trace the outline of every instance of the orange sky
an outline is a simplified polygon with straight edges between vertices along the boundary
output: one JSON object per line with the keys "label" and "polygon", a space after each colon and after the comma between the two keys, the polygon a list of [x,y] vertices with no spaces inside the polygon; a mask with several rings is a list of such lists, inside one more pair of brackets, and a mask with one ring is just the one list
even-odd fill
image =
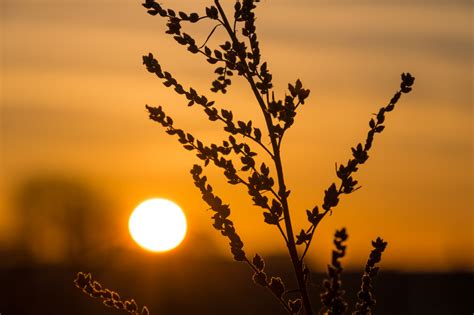
{"label": "orange sky", "polygon": [[[472,17],[470,1],[393,1],[389,4],[371,0],[342,2],[263,0],[259,6],[257,23],[263,56],[272,71],[277,93],[283,95],[286,84],[298,78],[312,91],[309,101],[300,110],[295,123],[285,139],[283,151],[287,182],[292,192],[290,199],[296,231],[305,224],[305,210],[321,203],[324,190],[335,180],[334,163],[345,162],[350,156],[350,147],[364,140],[370,115],[387,102],[398,87],[400,73],[410,71],[416,78],[414,91],[402,98],[395,111],[387,117],[386,130],[375,142],[370,159],[355,176],[364,188],[344,198],[332,216],[322,224],[309,256],[315,264],[322,265],[329,259],[332,234],[336,228],[347,226],[349,237],[348,265],[362,265],[370,249],[370,240],[379,234],[390,242],[383,264],[390,268],[436,270],[459,268],[474,269],[473,201],[472,60]],[[193,186],[189,171],[196,158],[147,118],[144,104],[163,105],[179,126],[208,142],[223,138],[219,124],[209,124],[198,108],[188,109],[183,99],[169,91],[141,65],[141,56],[151,51],[183,85],[207,92],[215,70],[198,57],[185,52],[169,37],[164,35],[164,19],[148,16],[138,1],[11,0],[2,1],[1,151],[0,246],[15,235],[15,211],[10,201],[19,184],[35,174],[58,174],[85,181],[117,205],[116,218],[123,221],[136,204],[151,196],[170,198],[182,206],[187,215],[191,231],[210,233],[227,252],[226,243],[211,226],[209,215],[197,189]],[[283,249],[276,230],[263,223],[261,211],[252,207],[241,187],[226,187],[219,171],[208,169],[214,188],[232,205],[234,220],[248,251],[271,252]],[[210,95],[243,120],[255,118],[259,112],[246,84],[236,81],[226,97]],[[165,6],[199,11],[208,1],[162,1]],[[205,40],[210,24],[193,29],[197,39]],[[217,32],[211,43],[218,43],[225,34]]]}

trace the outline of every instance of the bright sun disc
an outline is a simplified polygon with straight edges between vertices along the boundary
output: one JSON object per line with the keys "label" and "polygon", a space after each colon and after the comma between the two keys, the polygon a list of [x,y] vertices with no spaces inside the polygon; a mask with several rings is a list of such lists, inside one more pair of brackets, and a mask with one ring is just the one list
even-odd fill
{"label": "bright sun disc", "polygon": [[129,223],[129,230],[132,237],[140,246],[148,250],[156,252],[161,252],[169,250],[179,245],[185,237],[187,226],[185,215],[180,207],[167,199],[156,199],[147,200],[138,205],[130,216]]}

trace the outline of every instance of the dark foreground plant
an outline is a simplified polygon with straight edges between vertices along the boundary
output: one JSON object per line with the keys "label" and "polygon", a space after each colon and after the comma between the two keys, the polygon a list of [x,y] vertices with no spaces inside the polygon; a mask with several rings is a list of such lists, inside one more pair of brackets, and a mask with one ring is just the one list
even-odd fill
{"label": "dark foreground plant", "polygon": [[103,288],[101,284],[97,281],[92,280],[92,277],[90,273],[79,272],[76,277],[74,281],[75,285],[92,298],[96,298],[102,300],[103,304],[109,307],[114,307],[117,309],[122,310],[134,315],[149,315],[148,307],[144,306],[140,309],[137,305],[134,299],[128,300],[123,300],[118,293],[107,288]]}
{"label": "dark foreground plant", "polygon": [[[235,118],[233,112],[220,106],[193,88],[184,86],[169,72],[164,69],[151,53],[143,57],[143,62],[149,72],[155,74],[163,84],[185,98],[189,106],[199,105],[210,121],[219,122],[223,127],[226,137],[220,144],[206,144],[175,125],[174,120],[164,112],[162,107],[146,106],[150,119],[160,124],[168,134],[176,137],[186,150],[193,151],[205,167],[212,164],[221,169],[230,185],[244,185],[255,206],[263,210],[264,222],[278,229],[287,247],[297,281],[299,297],[289,300],[282,278],[268,276],[265,271],[265,262],[259,254],[250,259],[244,251],[244,245],[230,217],[230,206],[217,196],[203,172],[203,167],[196,164],[191,171],[192,177],[204,200],[212,210],[213,227],[229,240],[231,252],[235,260],[244,262],[252,269],[254,282],[266,288],[289,314],[298,314],[302,308],[306,314],[315,314],[308,290],[310,270],[304,261],[317,227],[324,217],[337,206],[342,195],[349,194],[360,188],[353,176],[361,165],[366,162],[375,136],[383,131],[386,114],[392,111],[402,94],[410,92],[415,79],[408,73],[402,73],[400,87],[385,107],[381,108],[369,122],[369,128],[366,139],[352,148],[352,157],[344,164],[336,165],[337,183],[332,183],[324,193],[322,205],[306,211],[309,226],[295,235],[292,223],[288,198],[291,191],[286,187],[280,149],[286,132],[293,124],[298,108],[304,105],[310,93],[309,89],[304,88],[299,78],[294,84],[289,83],[284,98],[277,98],[273,90],[272,76],[267,63],[262,60],[256,30],[254,9],[258,0],[235,0],[231,21],[218,0],[214,0],[214,5],[205,8],[205,14],[178,12],[164,7],[153,0],[146,0],[143,5],[151,16],[159,16],[167,20],[167,33],[191,53],[202,56],[209,63],[215,66],[216,79],[212,82],[211,91],[215,93],[226,93],[232,82],[231,77],[236,74],[248,82],[265,122],[264,128],[257,127],[252,121],[242,121]],[[320,295],[323,306],[321,313],[330,314],[343,314],[348,308],[341,285],[340,275],[343,269],[339,260],[345,253],[346,230],[336,231],[335,240],[336,249],[328,269],[328,279],[323,282],[324,291]],[[375,303],[371,290],[371,281],[378,269],[375,264],[379,262],[386,243],[379,238],[373,244],[375,248],[367,264],[354,314],[369,314]],[[182,30],[183,23],[194,24],[206,19],[215,24],[205,42],[199,45],[192,36]],[[228,39],[213,49],[206,44],[218,27],[223,27]],[[262,149],[265,155],[258,161],[254,146]]]}

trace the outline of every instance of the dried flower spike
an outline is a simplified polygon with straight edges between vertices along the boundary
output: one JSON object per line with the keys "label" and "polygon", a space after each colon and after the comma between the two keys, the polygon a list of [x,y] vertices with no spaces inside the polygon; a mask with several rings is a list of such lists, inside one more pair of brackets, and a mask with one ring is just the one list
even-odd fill
{"label": "dried flower spike", "polygon": [[105,288],[97,281],[92,280],[92,277],[90,273],[78,272],[74,281],[75,285],[85,293],[91,296],[91,297],[100,299],[105,306],[110,307],[115,307],[115,308],[129,313],[135,315],[145,314],[149,314],[148,310],[146,306],[144,306],[140,314],[137,304],[134,299],[128,300],[122,300],[119,294],[116,292]]}
{"label": "dried flower spike", "polygon": [[343,315],[347,308],[347,304],[343,298],[345,291],[343,290],[340,276],[343,270],[340,260],[345,256],[346,246],[344,242],[349,238],[344,227],[340,230],[336,231],[334,238],[334,243],[336,248],[332,253],[332,258],[331,263],[328,267],[328,278],[324,280],[323,285],[324,291],[320,296],[323,307],[321,311],[329,315]]}
{"label": "dried flower spike", "polygon": [[375,306],[376,302],[375,298],[373,296],[373,281],[378,273],[379,267],[376,267],[376,264],[380,262],[382,254],[387,246],[387,242],[383,241],[379,236],[375,241],[372,241],[372,245],[374,248],[371,252],[365,268],[365,271],[362,277],[362,281],[361,288],[357,296],[358,300],[355,307],[356,310],[353,313],[353,315],[370,315],[373,307]]}

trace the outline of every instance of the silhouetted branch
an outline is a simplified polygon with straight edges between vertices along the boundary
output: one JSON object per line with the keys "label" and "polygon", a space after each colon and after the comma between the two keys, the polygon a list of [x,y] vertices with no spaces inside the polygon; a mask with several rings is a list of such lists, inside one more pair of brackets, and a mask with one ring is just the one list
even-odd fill
{"label": "silhouetted branch", "polygon": [[222,24],[219,24],[215,25],[213,29],[212,29],[210,33],[204,42],[200,47],[199,45],[199,49],[204,48],[207,43],[214,33],[216,29],[220,26],[222,26]]}
{"label": "silhouetted branch", "polygon": [[353,158],[348,160],[347,164],[336,167],[336,173],[341,182],[337,189],[336,184],[332,183],[330,187],[325,191],[323,207],[324,212],[319,213],[318,207],[315,207],[312,212],[307,211],[308,219],[311,225],[306,232],[302,230],[305,235],[305,249],[301,259],[303,259],[307,252],[317,226],[326,215],[329,212],[339,203],[339,198],[341,194],[350,194],[361,187],[356,187],[358,182],[352,178],[352,174],[357,172],[359,165],[364,164],[369,157],[368,153],[372,145],[375,135],[384,131],[385,114],[392,111],[403,93],[409,93],[414,82],[415,78],[409,73],[402,73],[401,77],[402,81],[400,85],[400,90],[394,94],[387,106],[380,108],[379,112],[375,114],[376,118],[369,121],[369,129],[364,147],[360,142],[356,147],[352,149]]}
{"label": "silhouetted branch", "polygon": [[231,212],[229,205],[223,203],[221,199],[213,193],[213,189],[211,185],[207,184],[207,176],[201,176],[202,172],[202,168],[196,164],[191,171],[196,187],[198,187],[202,194],[202,198],[210,207],[215,213],[212,217],[214,221],[213,227],[230,240],[231,251],[236,261],[244,261],[253,269],[255,273],[253,277],[254,281],[270,290],[274,295],[289,312],[291,310],[282,297],[284,292],[284,285],[280,278],[275,278],[273,277],[267,282],[267,276],[264,270],[265,263],[257,253],[251,263],[248,259],[243,249],[244,244],[243,243],[235,230],[234,224],[229,218]]}
{"label": "silhouetted branch", "polygon": [[215,108],[215,101],[210,101],[205,95],[199,95],[195,89],[191,88],[187,90],[168,72],[163,70],[157,59],[154,58],[153,54],[149,53],[147,56],[143,56],[143,64],[145,64],[149,72],[154,74],[163,81],[163,85],[167,87],[174,87],[174,91],[178,94],[185,96],[188,101],[188,106],[192,106],[196,104],[200,105],[210,121],[220,121],[225,123],[224,130],[233,135],[239,134],[243,136],[251,139],[263,149],[273,158],[272,152],[262,143],[262,134],[259,128],[253,127],[251,121],[246,123],[241,121],[238,121],[236,126],[233,119],[234,117],[232,111],[224,109],[220,109],[221,113]]}
{"label": "silhouetted branch", "polygon": [[221,232],[222,235],[227,237],[230,241],[231,251],[236,261],[246,261],[245,253],[243,250],[243,243],[235,230],[234,223],[229,219],[230,213],[230,209],[229,205],[223,203],[221,199],[213,194],[213,190],[211,185],[207,184],[207,176],[201,176],[202,168],[196,164],[191,171],[195,186],[202,192],[202,198],[211,208],[215,213],[212,218],[214,219],[213,227]]}
{"label": "silhouetted branch", "polygon": [[358,299],[355,308],[356,310],[351,314],[356,315],[370,315],[373,307],[377,303],[373,295],[373,286],[372,284],[378,272],[379,268],[375,265],[380,262],[382,254],[387,246],[387,242],[385,242],[379,237],[374,241],[372,241],[372,245],[374,248],[371,252],[369,258],[365,267],[365,271],[362,277],[362,281],[361,288],[357,295]]}
{"label": "silhouetted branch", "polygon": [[118,293],[109,289],[105,288],[97,281],[93,281],[91,274],[89,273],[78,272],[75,280],[74,281],[75,285],[85,293],[89,295],[90,297],[95,298],[102,300],[103,304],[108,307],[113,307],[120,310],[127,312],[134,315],[149,315],[148,307],[142,306],[141,313],[134,299],[128,300],[123,300]]}
{"label": "silhouetted branch", "polygon": [[[173,126],[173,119],[165,114],[161,107],[154,107],[146,106],[151,119],[159,123],[168,130],[165,131],[171,135],[176,135],[184,148],[191,151],[196,149],[197,153],[196,156],[205,162],[205,166],[211,161],[218,167],[223,169],[229,184],[243,184],[247,187],[248,192],[255,204],[270,212],[264,212],[265,222],[279,226],[278,227],[286,242],[287,238],[281,227],[279,222],[282,214],[282,207],[279,201],[280,198],[273,189],[274,181],[269,175],[269,169],[263,162],[260,168],[261,173],[255,168],[255,162],[253,158],[256,154],[250,150],[249,145],[237,143],[233,136],[229,136],[229,141],[224,141],[222,146],[218,146],[214,144],[207,146],[190,134],[178,129]],[[237,172],[232,160],[224,158],[225,155],[229,155],[233,150],[237,154],[241,154],[242,171],[253,171],[246,182]],[[261,193],[272,192],[275,198],[270,207],[268,198]]]}
{"label": "silhouetted branch", "polygon": [[246,260],[247,264],[254,270],[253,281],[257,284],[268,289],[272,294],[282,305],[290,314],[298,314],[295,312],[296,308],[293,304],[295,304],[295,301],[291,301],[285,302],[283,297],[285,293],[285,287],[283,281],[278,277],[272,277],[268,281],[268,277],[264,270],[265,264],[263,259],[256,253],[251,263],[247,258]]}
{"label": "silhouetted branch", "polygon": [[345,256],[346,247],[343,243],[347,240],[348,236],[344,227],[343,229],[336,231],[334,238],[334,243],[336,248],[332,253],[331,265],[328,265],[328,278],[324,280],[323,284],[324,292],[320,294],[321,301],[323,305],[323,309],[321,311],[329,315],[343,315],[347,308],[347,304],[343,297],[345,292],[342,288],[340,276],[343,270],[342,266],[339,260]]}

